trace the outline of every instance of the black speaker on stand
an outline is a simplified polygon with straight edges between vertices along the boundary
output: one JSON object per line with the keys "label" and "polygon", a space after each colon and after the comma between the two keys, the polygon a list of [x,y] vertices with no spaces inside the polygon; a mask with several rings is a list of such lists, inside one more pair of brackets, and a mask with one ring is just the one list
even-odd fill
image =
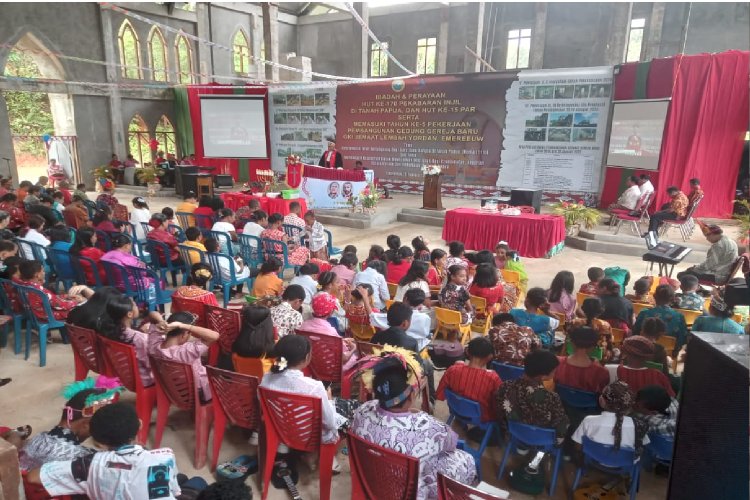
{"label": "black speaker on stand", "polygon": [[747,499],[750,495],[748,467],[749,463],[748,436],[749,379],[748,362],[750,355],[747,336],[715,333],[695,333],[690,340],[682,380],[682,386],[673,457],[667,499],[672,500],[699,499],[724,500]]}
{"label": "black speaker on stand", "polygon": [[192,189],[186,189],[184,185],[184,180],[183,176],[189,174],[198,174],[198,166],[177,166],[175,173],[175,189],[176,195],[180,196],[184,196],[184,193],[191,191],[195,191],[195,186],[193,182]]}
{"label": "black speaker on stand", "polygon": [[536,214],[540,213],[541,206],[542,190],[518,189],[511,189],[511,195],[509,204],[512,206],[533,206]]}

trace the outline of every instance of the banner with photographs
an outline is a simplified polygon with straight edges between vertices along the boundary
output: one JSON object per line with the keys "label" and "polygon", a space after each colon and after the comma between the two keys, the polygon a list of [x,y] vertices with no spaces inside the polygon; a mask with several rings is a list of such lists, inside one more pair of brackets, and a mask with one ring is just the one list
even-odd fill
{"label": "banner with photographs", "polygon": [[314,178],[304,177],[300,189],[301,195],[306,201],[308,208],[313,209],[324,209],[347,208],[349,196],[358,196],[365,188],[369,183],[366,181],[357,182],[347,181],[336,181]]}
{"label": "banner with photographs", "polygon": [[602,160],[612,89],[612,67],[593,67],[592,68],[520,71],[517,79],[506,92],[507,109],[500,174],[497,185],[504,188],[541,189],[548,192],[581,194],[598,192],[602,167]]}
{"label": "banner with photographs", "polygon": [[271,165],[274,171],[286,171],[286,158],[292,154],[300,156],[303,163],[317,165],[320,158],[327,147],[327,137],[335,136],[336,126],[335,122],[336,88],[305,88],[270,90],[270,115],[271,125],[270,129],[272,150]]}

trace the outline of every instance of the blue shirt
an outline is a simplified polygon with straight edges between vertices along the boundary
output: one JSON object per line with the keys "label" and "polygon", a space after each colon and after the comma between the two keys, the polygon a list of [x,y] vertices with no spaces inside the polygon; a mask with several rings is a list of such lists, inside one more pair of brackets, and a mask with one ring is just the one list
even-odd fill
{"label": "blue shirt", "polygon": [[59,278],[72,279],[74,276],[74,272],[70,260],[69,252],[72,244],[68,242],[58,241],[54,241],[48,248],[62,251],[66,255],[58,254],[60,256],[55,260],[49,259],[53,264],[57,272]]}
{"label": "blue shirt", "polygon": [[654,317],[662,320],[666,326],[666,334],[676,338],[676,348],[679,349],[685,344],[688,331],[684,316],[670,307],[662,305],[647,309],[642,310],[639,314],[633,328],[633,333],[638,336],[641,331],[643,323],[645,319]]}
{"label": "blue shirt", "polygon": [[513,309],[509,312],[514,318],[516,325],[530,327],[539,338],[544,346],[548,346],[552,344],[554,339],[554,330],[557,325],[553,325],[553,319],[555,323],[557,320],[546,315],[532,314],[523,309]]}
{"label": "blue shirt", "polygon": [[745,332],[741,325],[730,318],[723,318],[715,316],[709,316],[705,315],[697,318],[692,326],[692,330],[696,332],[712,332],[719,333],[742,334]]}

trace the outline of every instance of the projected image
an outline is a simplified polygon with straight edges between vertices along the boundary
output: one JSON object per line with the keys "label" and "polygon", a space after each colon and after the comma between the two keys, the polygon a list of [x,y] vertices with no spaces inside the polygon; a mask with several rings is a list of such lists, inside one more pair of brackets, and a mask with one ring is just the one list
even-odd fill
{"label": "projected image", "polygon": [[598,124],[599,112],[593,112],[591,113],[575,113],[574,124],[575,127],[596,127]]}
{"label": "projected image", "polygon": [[526,128],[524,132],[524,141],[541,142],[546,141],[546,129],[542,128]]}
{"label": "projected image", "polygon": [[573,122],[573,113],[551,113],[550,118],[549,125],[552,127],[570,127]]}
{"label": "projected image", "polygon": [[571,129],[567,128],[550,128],[548,132],[548,142],[570,142],[571,134]]}
{"label": "projected image", "polygon": [[[268,158],[266,127],[265,99],[242,96],[222,97],[200,96],[201,114],[201,124],[204,147],[204,156],[212,158]],[[282,124],[286,122],[286,114],[277,112],[274,116],[274,122]]]}
{"label": "projected image", "polygon": [[548,120],[548,113],[541,113],[535,115],[533,119],[527,120],[525,122],[525,127],[546,127]]}
{"label": "projected image", "polygon": [[643,102],[629,102],[615,103],[613,110],[613,115],[611,124],[607,164],[629,168],[656,169],[658,165],[665,119],[669,103],[668,101],[645,101]]}

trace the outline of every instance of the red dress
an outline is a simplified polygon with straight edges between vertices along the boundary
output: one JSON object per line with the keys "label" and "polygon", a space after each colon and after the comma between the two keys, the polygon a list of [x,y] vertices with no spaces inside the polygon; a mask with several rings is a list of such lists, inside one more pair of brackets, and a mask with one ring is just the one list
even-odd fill
{"label": "red dress", "polygon": [[400,264],[396,264],[392,262],[388,262],[387,267],[386,278],[388,283],[399,283],[401,279],[405,276],[411,266],[411,262],[403,260]]}
{"label": "red dress", "polygon": [[443,286],[444,274],[441,277],[441,274],[434,266],[430,265],[427,273],[426,280],[430,286]]}
{"label": "red dress", "polygon": [[[175,237],[165,230],[160,228],[156,229],[149,231],[146,237],[147,239],[157,241],[166,244],[169,248],[169,261],[175,261],[179,259],[179,252],[177,248],[178,243]],[[156,246],[155,251],[158,255],[160,265],[165,266],[167,263],[163,254],[163,248]]]}
{"label": "red dress", "polygon": [[[53,313],[54,319],[64,321],[67,317],[70,310],[77,305],[76,301],[64,298],[46,289],[39,283],[21,280],[16,280],[18,284],[36,289],[42,292],[48,297]],[[47,321],[48,319],[42,307],[42,303],[38,296],[29,294],[29,303],[33,312],[39,319]]]}
{"label": "red dress", "polygon": [[498,312],[502,303],[505,293],[503,284],[501,283],[491,288],[483,288],[473,283],[469,289],[469,293],[475,296],[485,298],[486,302],[487,312],[492,313]]}
{"label": "red dress", "polygon": [[675,393],[667,376],[663,373],[653,368],[633,369],[621,365],[617,367],[617,379],[626,382],[635,395],[641,388],[651,385],[657,385],[663,387],[671,397],[675,397]]}
{"label": "red dress", "polygon": [[585,391],[599,393],[609,384],[609,374],[606,368],[593,361],[588,367],[580,367],[571,365],[567,363],[567,357],[560,357],[560,363],[555,371],[554,378],[555,384],[558,384]]}
{"label": "red dress", "polygon": [[[96,247],[87,247],[81,249],[80,256],[90,259],[98,265],[101,283],[107,283],[106,278],[106,274],[103,266],[100,265],[101,257],[105,254],[102,250]],[[95,279],[93,273],[93,268],[89,262],[85,261],[81,261],[81,266],[85,274],[86,283],[89,285],[95,285]]]}

